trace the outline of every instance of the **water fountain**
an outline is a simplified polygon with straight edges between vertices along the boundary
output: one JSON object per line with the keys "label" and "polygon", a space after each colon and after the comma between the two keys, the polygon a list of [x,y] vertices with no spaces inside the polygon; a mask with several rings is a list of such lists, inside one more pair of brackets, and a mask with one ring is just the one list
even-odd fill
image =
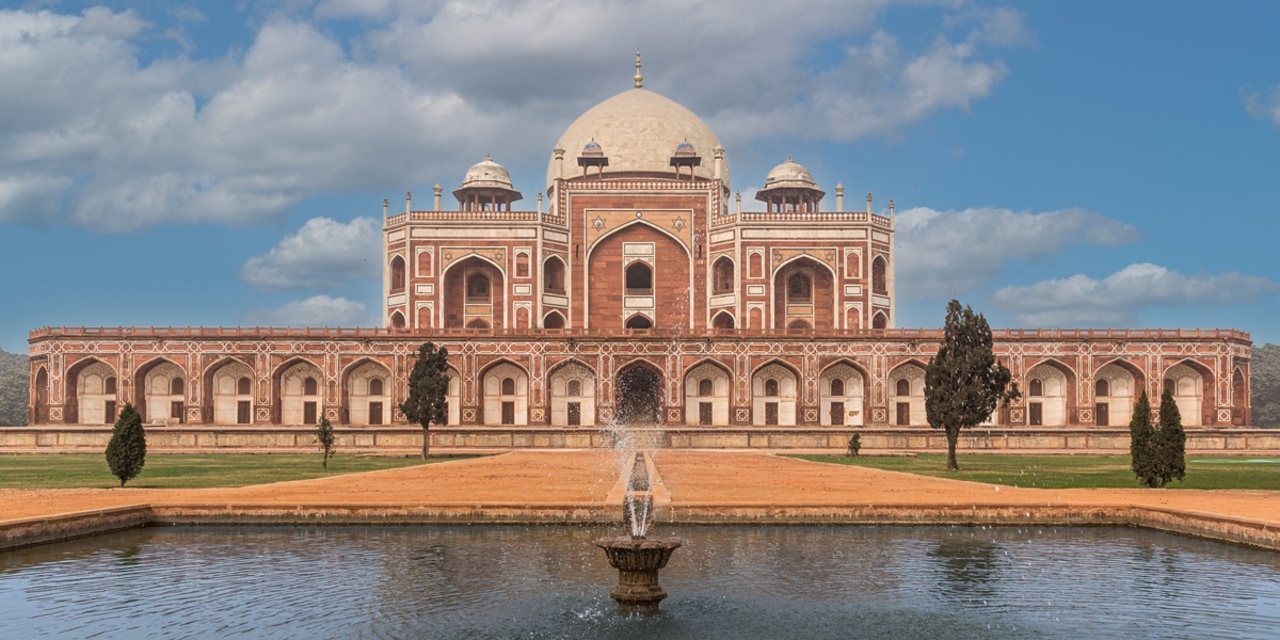
{"label": "water fountain", "polygon": [[655,513],[652,488],[648,471],[649,457],[637,451],[630,459],[630,467],[622,472],[627,474],[626,491],[623,503],[623,518],[629,530],[629,534],[596,540],[594,544],[604,550],[611,566],[619,570],[619,584],[611,590],[610,595],[625,611],[657,612],[660,601],[668,596],[658,582],[658,571],[665,567],[675,549],[683,545],[679,538],[648,538],[647,534]]}

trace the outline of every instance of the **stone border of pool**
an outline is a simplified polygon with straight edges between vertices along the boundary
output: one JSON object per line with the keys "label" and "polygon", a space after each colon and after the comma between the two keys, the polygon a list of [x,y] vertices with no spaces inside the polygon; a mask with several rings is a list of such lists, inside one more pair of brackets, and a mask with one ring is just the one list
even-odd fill
{"label": "stone border of pool", "polygon": [[[242,504],[138,505],[0,522],[0,551],[151,525],[421,525],[446,524],[620,524],[622,512],[616,505],[526,504],[512,503],[474,504],[457,503],[417,507],[345,504],[295,506]],[[726,525],[733,524],[785,525],[815,524],[864,525],[1071,526],[1133,526],[1280,551],[1280,529],[1274,523],[1179,510],[1126,505],[1108,506],[1048,506],[988,505],[967,508],[937,505],[802,506],[684,504],[677,510],[663,510],[657,521],[664,524]]]}

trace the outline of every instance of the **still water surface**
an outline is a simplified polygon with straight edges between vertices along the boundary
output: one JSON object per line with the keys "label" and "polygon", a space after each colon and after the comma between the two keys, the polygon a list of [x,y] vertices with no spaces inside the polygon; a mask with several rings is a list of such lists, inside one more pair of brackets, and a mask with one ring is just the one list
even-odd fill
{"label": "still water surface", "polygon": [[0,638],[1107,638],[1280,638],[1280,554],[1141,530],[1117,528],[823,527],[664,527],[660,533],[686,539],[660,577],[670,596],[655,617],[621,615],[607,594],[618,578],[591,541],[618,531],[592,527],[443,526],[439,527],[161,527],[134,530],[0,554]]}

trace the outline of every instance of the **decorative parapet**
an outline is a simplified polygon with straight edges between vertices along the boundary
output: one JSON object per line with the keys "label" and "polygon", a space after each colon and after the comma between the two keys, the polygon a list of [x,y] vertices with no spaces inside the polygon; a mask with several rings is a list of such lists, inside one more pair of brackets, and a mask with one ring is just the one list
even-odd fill
{"label": "decorative parapet", "polygon": [[511,222],[544,223],[565,226],[566,222],[564,216],[533,211],[485,211],[413,211],[406,214],[402,213],[388,217],[386,221],[386,227],[392,227],[402,225],[408,222]]}
{"label": "decorative parapet", "polygon": [[891,218],[864,212],[744,212],[738,213],[738,221],[745,223],[780,222],[830,223],[834,222],[857,223],[868,223],[891,230],[893,226]]}

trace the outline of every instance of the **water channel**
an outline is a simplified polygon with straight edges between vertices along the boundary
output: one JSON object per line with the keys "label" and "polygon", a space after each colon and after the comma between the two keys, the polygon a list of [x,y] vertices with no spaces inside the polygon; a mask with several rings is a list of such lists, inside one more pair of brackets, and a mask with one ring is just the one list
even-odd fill
{"label": "water channel", "polygon": [[658,615],[622,615],[607,594],[618,577],[591,540],[616,533],[616,527],[510,526],[331,527],[151,527],[0,553],[0,635],[11,638],[897,638],[1275,638],[1280,625],[1280,554],[1139,529],[831,526],[661,527],[663,535],[679,535],[686,544],[661,574],[669,595]]}

